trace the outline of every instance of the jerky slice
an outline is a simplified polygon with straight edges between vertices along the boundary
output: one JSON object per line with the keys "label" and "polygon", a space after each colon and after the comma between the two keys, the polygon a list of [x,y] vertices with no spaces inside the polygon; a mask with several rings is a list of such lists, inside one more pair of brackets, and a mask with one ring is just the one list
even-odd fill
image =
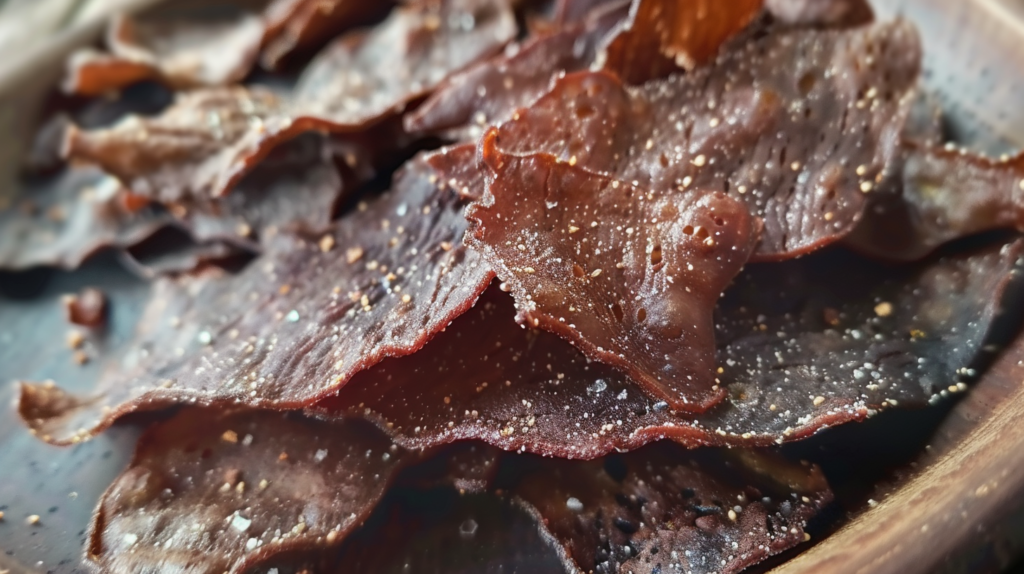
{"label": "jerky slice", "polygon": [[838,250],[780,264],[750,266],[727,292],[716,310],[718,382],[730,393],[720,405],[701,415],[673,412],[667,403],[648,397],[635,383],[611,367],[590,360],[552,333],[516,326],[512,298],[494,288],[418,354],[386,361],[354,378],[337,396],[321,402],[312,409],[318,416],[363,415],[391,434],[400,445],[415,449],[475,438],[505,449],[568,458],[597,458],[615,450],[631,450],[656,440],[669,438],[691,447],[706,445],[759,446],[803,439],[826,427],[863,419],[877,409],[923,405],[951,390],[961,392],[958,377],[981,349],[1023,245],[1019,243],[949,255],[898,271]]}
{"label": "jerky slice", "polygon": [[260,58],[262,65],[268,69],[276,69],[293,54],[306,52],[320,47],[337,34],[351,28],[368,23],[384,15],[394,4],[389,0],[369,2],[363,0],[274,0],[264,11],[266,29],[263,41],[264,45]]}
{"label": "jerky slice", "polygon": [[204,198],[224,195],[274,147],[307,131],[360,132],[400,112],[410,102],[426,94],[446,76],[492,53],[515,35],[515,18],[505,0],[446,0],[397,8],[384,23],[368,32],[357,32],[341,37],[319,55],[305,71],[293,93],[281,96],[265,88],[221,88],[184,93],[164,114],[151,119],[132,116],[110,129],[85,132],[71,129],[66,140],[66,155],[71,158],[95,163],[122,180],[134,193],[169,203],[190,196]]}
{"label": "jerky slice", "polygon": [[108,54],[87,51],[77,53],[72,57],[64,87],[67,92],[88,96],[96,96],[117,91],[126,86],[144,80],[158,80],[175,89],[183,89],[201,86],[221,86],[239,81],[247,75],[255,61],[264,30],[261,18],[244,13],[226,20],[137,21],[128,16],[119,16],[112,21],[107,31]]}
{"label": "jerky slice", "polygon": [[765,0],[765,8],[777,20],[788,25],[797,26],[836,26],[851,27],[869,24],[874,21],[874,12],[867,0]]}
{"label": "jerky slice", "polygon": [[469,244],[481,252],[514,294],[522,323],[560,334],[593,359],[621,368],[646,389],[679,410],[702,412],[722,399],[723,391],[714,383],[714,327],[711,314],[719,295],[745,264],[757,241],[759,230],[743,204],[722,193],[660,194],[614,179],[595,175],[544,155],[517,157],[501,153],[496,147],[494,129],[484,139],[482,156],[493,175],[483,199],[471,205],[466,215],[473,223]]}
{"label": "jerky slice", "polygon": [[88,541],[87,558],[105,572],[153,572],[167,570],[216,573],[245,571],[288,553],[310,553],[335,546],[370,514],[405,456],[383,436],[357,421],[331,425],[284,414],[260,412],[229,412],[216,414],[193,408],[151,428],[142,438],[130,467],[117,478],[101,500]]}
{"label": "jerky slice", "polygon": [[920,45],[915,29],[907,22],[898,22],[848,30],[772,30],[732,44],[714,63],[686,75],[627,89],[607,73],[581,73],[568,76],[532,107],[518,112],[519,118],[502,126],[498,142],[505,151],[520,153],[547,152],[590,171],[605,174],[656,192],[722,191],[746,203],[753,214],[764,219],[765,231],[755,257],[759,259],[783,259],[812,251],[846,235],[860,218],[867,198],[898,154],[898,140],[920,68]]}
{"label": "jerky slice", "polygon": [[19,410],[28,425],[50,443],[67,444],[88,438],[128,412],[155,409],[183,402],[204,405],[242,404],[271,409],[299,409],[335,392],[353,375],[387,357],[412,353],[473,305],[494,275],[477,254],[461,246],[466,224],[457,195],[438,186],[436,175],[419,159],[398,174],[392,191],[341,219],[329,234],[308,238],[280,234],[266,252],[236,277],[210,272],[197,277],[158,281],[135,338],[109,365],[93,392],[79,399],[51,386],[24,385]]}
{"label": "jerky slice", "polygon": [[675,0],[633,0],[628,18],[608,41],[602,52],[601,62],[604,69],[611,71],[630,84],[640,84],[650,80],[667,76],[681,69],[691,71],[698,66],[711,61],[725,42],[748,26],[761,11],[763,0],[693,0],[682,2]]}
{"label": "jerky slice", "polygon": [[848,239],[850,245],[875,257],[898,261],[913,261],[921,258],[947,242],[981,232],[997,229],[1011,229],[1024,230],[1024,154],[995,160],[952,149],[938,148],[909,142],[904,145],[905,156],[900,176],[886,192],[879,194],[862,223]]}

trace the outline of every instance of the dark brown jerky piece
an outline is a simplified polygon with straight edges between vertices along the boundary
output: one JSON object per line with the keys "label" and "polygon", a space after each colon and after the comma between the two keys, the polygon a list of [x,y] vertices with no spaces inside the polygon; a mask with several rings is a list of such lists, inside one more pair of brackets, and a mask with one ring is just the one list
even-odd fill
{"label": "dark brown jerky piece", "polygon": [[147,208],[135,212],[124,204],[122,189],[116,180],[92,168],[69,168],[53,176],[37,177],[22,181],[19,196],[0,211],[0,269],[21,270],[39,266],[55,266],[69,269],[77,267],[87,258],[105,247],[122,248],[136,244],[172,221],[172,217],[159,210]]}
{"label": "dark brown jerky piece", "polygon": [[495,146],[496,130],[485,135],[482,156],[493,175],[483,199],[471,205],[466,216],[474,223],[467,241],[485,257],[514,294],[522,323],[560,334],[592,358],[623,369],[646,389],[679,410],[702,412],[722,399],[724,392],[714,383],[714,328],[711,312],[719,296],[746,263],[758,239],[759,229],[743,204],[722,193],[658,194],[625,181],[595,175],[543,154],[521,157],[501,153]]}
{"label": "dark brown jerky piece", "polygon": [[[568,567],[575,572],[632,573],[680,572],[710,574],[735,573],[805,541],[804,527],[833,497],[819,469],[770,460],[752,452],[732,457],[720,452],[689,453],[678,446],[664,443],[622,456],[614,455],[603,461],[583,462],[545,460],[510,491],[535,514],[542,529],[559,545]],[[780,475],[797,480],[788,484],[780,480]]]}
{"label": "dark brown jerky piece", "polygon": [[782,23],[795,26],[859,26],[869,24],[874,21],[874,12],[867,0],[765,0],[765,8],[775,18]]}
{"label": "dark brown jerky piece", "polygon": [[351,28],[368,23],[386,14],[393,4],[390,0],[367,2],[363,0],[275,0],[266,8],[264,15],[266,28],[262,53],[260,57],[261,64],[268,69],[276,69],[294,53],[305,53],[319,48],[334,36]]}
{"label": "dark brown jerky piece", "polygon": [[307,68],[292,94],[277,95],[264,88],[221,88],[184,93],[163,115],[150,119],[130,117],[111,129],[86,132],[72,130],[67,138],[66,153],[71,158],[93,162],[119,178],[135,193],[167,203],[191,196],[204,198],[224,195],[274,147],[307,131],[361,132],[402,111],[409,102],[423,96],[450,74],[495,51],[516,34],[514,16],[504,0],[446,0],[399,8],[382,24],[371,31],[345,35],[323,51]]}
{"label": "dark brown jerky piece", "polygon": [[355,374],[387,357],[411,354],[473,305],[494,276],[480,256],[461,245],[467,224],[457,195],[437,185],[437,176],[420,160],[415,160],[397,175],[392,191],[342,218],[327,235],[308,238],[279,234],[264,254],[233,278],[212,271],[198,277],[158,280],[134,341],[116,357],[93,391],[77,399],[58,389],[25,384],[20,407],[21,416],[48,442],[64,444],[88,438],[128,412],[155,409],[182,402],[204,405],[243,404],[259,408],[299,409],[337,391]]}
{"label": "dark brown jerky piece", "polygon": [[68,322],[72,324],[92,328],[102,327],[105,323],[107,310],[107,300],[103,292],[95,288],[90,287],[82,290],[77,294],[66,295],[62,300]]}
{"label": "dark brown jerky piece", "polygon": [[443,148],[426,156],[425,160],[427,164],[437,172],[440,183],[454,190],[464,200],[477,200],[483,195],[485,188],[484,167],[480,165],[477,155],[477,145],[473,143],[467,143]]}
{"label": "dark brown jerky piece", "polygon": [[160,81],[176,89],[183,89],[201,86],[218,86],[237,82],[247,75],[255,61],[264,32],[264,25],[259,17],[247,13],[222,20],[185,20],[137,21],[128,16],[121,16],[113,20],[108,28],[106,41],[110,53],[80,52],[71,59],[64,87],[66,91],[81,95],[94,96],[117,91],[130,84],[149,79]]}
{"label": "dark brown jerky piece", "polygon": [[411,132],[439,133],[453,140],[476,140],[489,125],[510,121],[516,109],[529,106],[549,90],[553,80],[563,73],[586,69],[593,62],[600,43],[607,34],[626,14],[627,3],[618,2],[605,6],[585,20],[527,40],[519,45],[509,47],[503,54],[472,66],[450,77],[420,106],[405,118],[405,128]]}
{"label": "dark brown jerky piece", "polygon": [[689,71],[712,60],[724,43],[748,26],[761,12],[763,0],[693,0],[685,2],[674,0],[633,0],[629,17],[608,41],[602,52],[601,63],[604,69],[613,72],[629,84],[639,84],[683,70]]}
{"label": "dark brown jerky piece", "polygon": [[945,243],[963,237],[995,229],[1011,229],[1024,230],[1024,154],[995,160],[954,149],[940,148],[907,142],[904,146],[904,159],[899,176],[884,193],[879,193],[862,222],[847,240],[851,246],[873,256],[888,260],[909,261],[920,259]]}
{"label": "dark brown jerky piece", "polygon": [[87,558],[105,572],[152,572],[170,569],[193,572],[242,572],[289,553],[312,553],[340,545],[341,540],[364,520],[379,501],[405,455],[380,434],[358,421],[331,425],[280,413],[254,412],[213,413],[200,409],[189,409],[150,429],[142,438],[132,462],[101,499],[88,541]]}
{"label": "dark brown jerky piece", "polygon": [[909,23],[898,22],[848,30],[778,30],[735,44],[712,64],[686,74],[628,90],[608,74],[584,73],[567,76],[531,108],[519,111],[519,119],[501,126],[500,145],[511,153],[547,152],[594,172],[606,174],[656,192],[696,190],[723,191],[748,204],[752,213],[764,219],[765,231],[755,257],[762,259],[782,259],[809,252],[845,236],[860,218],[867,193],[873,190],[898,153],[898,140],[918,75],[920,50],[917,33]]}
{"label": "dark brown jerky piece", "polygon": [[1015,245],[950,256],[899,271],[837,250],[781,264],[754,265],[740,275],[717,309],[717,379],[730,393],[721,405],[701,415],[673,412],[667,403],[651,398],[615,369],[589,360],[556,335],[515,325],[512,298],[492,288],[472,311],[457,320],[418,354],[386,361],[354,378],[339,394],[312,409],[321,416],[365,415],[407,448],[423,448],[465,439],[479,439],[504,449],[567,458],[597,458],[615,450],[630,450],[659,439],[672,439],[689,446],[711,445],[760,446],[805,438],[827,427],[865,418],[876,408],[922,405],[938,395],[965,390],[957,381],[981,348],[1022,245]]}

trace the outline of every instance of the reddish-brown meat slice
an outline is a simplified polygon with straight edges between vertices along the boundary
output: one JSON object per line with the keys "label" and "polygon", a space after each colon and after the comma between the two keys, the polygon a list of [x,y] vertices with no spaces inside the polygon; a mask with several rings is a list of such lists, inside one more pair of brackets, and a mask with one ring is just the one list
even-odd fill
{"label": "reddish-brown meat slice", "polygon": [[522,157],[501,153],[495,145],[495,129],[484,137],[482,156],[492,174],[485,195],[466,212],[473,224],[466,240],[490,263],[515,296],[521,322],[559,334],[569,340],[591,358],[622,369],[654,395],[679,410],[702,412],[722,399],[724,392],[714,381],[714,326],[711,313],[719,296],[746,263],[759,237],[758,225],[742,203],[722,193],[659,194],[626,181],[595,175],[543,154]]}
{"label": "reddish-brown meat slice", "polygon": [[874,12],[867,0],[765,0],[765,8],[779,21],[787,25],[804,26],[859,26],[868,24],[874,21]]}
{"label": "reddish-brown meat slice", "polygon": [[445,0],[399,7],[384,23],[368,32],[357,32],[341,37],[317,56],[305,71],[293,93],[281,96],[265,88],[221,88],[182,93],[171,107],[156,118],[129,117],[110,129],[93,131],[69,130],[65,152],[71,158],[95,163],[122,180],[134,193],[167,203],[191,196],[204,198],[224,195],[275,146],[308,131],[361,132],[389,117],[401,113],[408,103],[423,96],[450,74],[499,49],[516,34],[515,18],[506,0]]}
{"label": "reddish-brown meat slice", "polygon": [[824,428],[867,417],[874,409],[925,404],[933,398],[966,389],[957,382],[983,345],[1022,245],[1012,245],[945,257],[900,271],[836,250],[781,264],[754,265],[742,274],[717,307],[717,380],[730,393],[722,404],[701,415],[673,412],[667,403],[653,399],[615,369],[590,361],[566,342],[549,333],[518,327],[511,297],[495,289],[420,352],[405,358],[387,360],[354,378],[338,395],[319,403],[312,411],[321,416],[355,415],[368,417],[407,448],[421,448],[467,439],[479,439],[509,451],[523,451],[566,458],[595,458],[616,450],[632,450],[657,439],[670,438],[687,445],[766,445],[805,438]]}
{"label": "reddish-brown meat slice", "polygon": [[476,140],[488,126],[510,120],[516,109],[529,106],[549,90],[553,80],[563,73],[586,69],[593,62],[600,43],[607,34],[626,14],[627,2],[614,2],[600,7],[598,11],[577,23],[569,24],[552,32],[527,39],[520,45],[512,46],[499,56],[476,64],[450,77],[420,106],[405,117],[405,127],[411,132],[440,134],[452,140]]}
{"label": "reddish-brown meat slice", "polygon": [[392,191],[342,218],[327,235],[309,237],[278,235],[266,253],[233,278],[212,272],[200,276],[157,282],[134,339],[115,355],[93,391],[78,399],[53,386],[24,385],[19,411],[30,427],[50,443],[65,444],[86,439],[130,411],[155,409],[178,403],[209,405],[241,404],[272,409],[299,409],[335,392],[355,374],[387,357],[414,353],[455,318],[469,309],[494,277],[491,269],[477,254],[461,245],[467,224],[458,195],[437,185],[437,175],[418,159],[397,175]]}
{"label": "reddish-brown meat slice", "polygon": [[263,49],[260,59],[262,65],[268,69],[275,69],[295,53],[307,53],[319,48],[334,36],[351,28],[365,24],[385,15],[394,3],[390,0],[380,0],[369,2],[362,0],[275,0],[265,9],[264,16],[266,29]]}
{"label": "reddish-brown meat slice", "polygon": [[405,455],[381,434],[358,421],[330,425],[287,414],[260,412],[214,412],[191,408],[150,429],[141,439],[132,463],[116,480],[101,499],[88,540],[87,559],[105,572],[126,573],[176,571],[198,573],[240,573],[290,553],[315,554],[340,545],[343,538],[362,523],[380,500]]}
{"label": "reddish-brown meat slice", "polygon": [[79,52],[71,58],[64,86],[66,91],[80,95],[95,96],[113,92],[142,80],[158,80],[178,90],[201,86],[219,86],[237,82],[247,75],[256,59],[264,31],[263,21],[257,16],[245,13],[225,19],[137,21],[127,15],[115,18],[108,28],[106,41],[110,54],[91,51]]}
{"label": "reddish-brown meat slice", "polygon": [[547,152],[590,171],[605,174],[660,194],[689,190],[722,191],[746,203],[753,214],[764,219],[765,231],[755,256],[760,259],[781,259],[807,253],[839,239],[859,221],[866,199],[897,155],[899,138],[918,74],[921,53],[917,33],[909,23],[897,22],[847,30],[772,30],[733,45],[713,63],[689,74],[626,89],[612,75],[583,72],[566,77],[532,107],[518,112],[519,119],[502,125],[498,142],[504,150],[517,153]]}
{"label": "reddish-brown meat slice", "polygon": [[724,43],[748,26],[761,13],[763,0],[692,0],[681,2],[677,0],[633,0],[629,17],[608,41],[602,52],[601,63],[603,68],[614,73],[629,84],[639,84],[683,70],[689,71],[712,60]]}
{"label": "reddish-brown meat slice", "polygon": [[909,142],[904,145],[904,159],[899,176],[884,193],[879,193],[862,222],[847,240],[852,247],[878,258],[897,261],[911,261],[920,259],[947,242],[963,237],[995,229],[1011,229],[1024,230],[1024,154],[995,160],[954,149],[940,148]]}
{"label": "reddish-brown meat slice", "polygon": [[89,286],[76,294],[68,294],[62,300],[67,321],[72,324],[90,328],[102,328],[106,322],[107,308],[107,300],[105,294],[100,290]]}
{"label": "reddish-brown meat slice", "polygon": [[622,456],[614,455],[603,461],[579,462],[544,460],[510,491],[536,516],[541,527],[559,547],[569,570],[580,573],[634,573],[683,572],[697,574],[732,574],[805,541],[804,527],[833,497],[826,480],[817,467],[802,467],[751,452],[740,452],[730,456],[721,452],[689,453],[677,446],[664,443]]}

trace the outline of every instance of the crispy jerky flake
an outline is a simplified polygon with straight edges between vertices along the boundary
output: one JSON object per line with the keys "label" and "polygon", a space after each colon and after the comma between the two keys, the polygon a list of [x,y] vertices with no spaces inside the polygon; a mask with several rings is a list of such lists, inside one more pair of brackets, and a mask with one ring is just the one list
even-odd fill
{"label": "crispy jerky flake", "polygon": [[[570,571],[609,574],[617,572],[643,573],[678,572],[713,574],[735,573],[803,542],[805,523],[833,499],[820,469],[761,459],[768,457],[750,452],[733,457],[720,452],[688,453],[677,446],[664,443],[622,456],[613,455],[602,461],[584,462],[545,460],[510,491],[537,517],[542,529],[559,545]],[[774,482],[778,479],[752,469],[779,471],[800,479],[796,488]]]}
{"label": "crispy jerky flake", "polygon": [[413,353],[472,305],[494,277],[492,271],[479,255],[461,245],[466,223],[457,194],[439,187],[436,175],[418,159],[397,175],[392,191],[342,218],[329,233],[331,249],[325,249],[324,236],[278,235],[266,252],[236,277],[210,272],[196,278],[158,281],[133,343],[111,362],[94,392],[83,398],[72,397],[55,387],[24,385],[20,411],[29,425],[50,442],[64,444],[88,438],[125,413],[185,402],[207,405],[240,404],[273,409],[298,409],[337,391],[353,375],[387,357]]}
{"label": "crispy jerky flake", "polygon": [[1024,230],[1024,154],[992,159],[953,149],[947,149],[909,142],[904,145],[904,158],[900,175],[889,189],[880,192],[862,222],[848,240],[850,245],[875,257],[898,261],[913,261],[921,258],[947,242],[981,232],[997,229],[1011,229]]}
{"label": "crispy jerky flake", "polygon": [[167,111],[156,118],[129,117],[110,129],[85,132],[71,129],[66,142],[67,157],[94,162],[122,180],[133,192],[169,203],[188,196],[213,197],[224,195],[274,147],[307,131],[360,132],[403,110],[407,103],[426,94],[448,75],[497,50],[516,34],[514,16],[505,0],[446,0],[397,8],[384,23],[368,32],[356,32],[339,38],[309,65],[292,94],[280,95],[261,87],[212,89],[183,93]]}
{"label": "crispy jerky flake", "polygon": [[264,10],[265,27],[264,46],[260,58],[262,65],[268,69],[276,69],[293,54],[305,52],[318,48],[339,33],[371,21],[386,14],[393,4],[390,0],[368,2],[364,0],[275,0]]}
{"label": "crispy jerky flake", "polygon": [[629,17],[608,41],[602,52],[601,63],[604,69],[614,72],[627,83],[638,84],[682,70],[692,71],[696,67],[712,60],[724,43],[749,25],[761,11],[763,0],[693,0],[682,2],[675,0],[633,0]]}
{"label": "crispy jerky flake", "polygon": [[1021,254],[1021,243],[950,255],[898,271],[838,250],[780,264],[750,266],[726,293],[716,312],[718,381],[729,393],[722,403],[700,416],[672,410],[668,403],[654,399],[616,369],[588,359],[571,345],[550,333],[516,326],[512,298],[494,288],[473,308],[417,354],[387,361],[358,375],[337,395],[313,408],[320,416],[366,416],[408,448],[424,448],[466,439],[479,439],[509,451],[518,450],[566,458],[597,458],[615,450],[630,450],[667,437],[687,445],[766,445],[804,438],[826,427],[865,418],[873,409],[921,405],[950,391],[959,392],[958,373],[971,365],[1000,306],[1010,273]]}
{"label": "crispy jerky flake", "polygon": [[722,399],[723,393],[714,383],[714,328],[711,314],[718,296],[745,264],[758,238],[758,226],[742,203],[722,193],[680,195],[636,187],[628,182],[595,175],[543,154],[521,157],[501,153],[496,147],[494,129],[483,140],[483,157],[493,175],[483,199],[471,205],[466,215],[473,223],[469,244],[480,251],[515,294],[521,322],[562,335],[594,359],[621,368],[652,393],[680,410],[701,412]]}
{"label": "crispy jerky flake", "polygon": [[117,91],[130,84],[149,79],[158,80],[176,89],[183,89],[201,86],[219,86],[239,81],[247,75],[255,61],[264,32],[262,20],[255,15],[242,13],[227,19],[177,20],[155,22],[141,21],[122,15],[112,21],[107,32],[108,54],[91,51],[81,52],[72,57],[64,87],[66,91],[81,95],[94,96]]}
{"label": "crispy jerky flake", "polygon": [[762,259],[780,259],[810,252],[847,234],[859,220],[866,200],[898,153],[898,140],[921,64],[918,34],[910,24],[899,21],[849,30],[776,30],[732,44],[713,64],[686,74],[628,89],[607,73],[580,73],[567,76],[531,108],[517,111],[519,119],[502,125],[498,142],[505,151],[520,153],[549,152],[567,162],[651,190],[688,192],[693,189],[725,192],[747,204],[753,214],[764,219],[765,231],[755,257]]}
{"label": "crispy jerky flake", "polygon": [[151,572],[169,570],[216,573],[245,571],[287,553],[309,553],[334,547],[367,517],[383,494],[404,455],[383,436],[358,421],[331,425],[280,413],[244,412],[215,413],[193,408],[153,427],[142,437],[133,461],[102,497],[89,537],[87,558],[106,572]]}
{"label": "crispy jerky flake", "polygon": [[563,73],[586,69],[593,61],[601,40],[626,14],[627,3],[616,2],[600,8],[587,18],[549,33],[530,38],[519,45],[511,46],[502,54],[474,65],[450,77],[420,106],[405,117],[405,126],[410,132],[440,133],[453,140],[477,139],[489,126],[510,120],[516,109],[529,106],[549,90],[553,80]]}

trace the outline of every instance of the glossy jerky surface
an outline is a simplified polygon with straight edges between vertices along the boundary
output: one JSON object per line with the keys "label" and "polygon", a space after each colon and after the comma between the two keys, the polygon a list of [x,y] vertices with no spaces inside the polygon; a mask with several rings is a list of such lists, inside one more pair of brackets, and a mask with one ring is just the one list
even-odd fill
{"label": "glossy jerky surface", "polygon": [[466,212],[473,224],[468,242],[495,268],[497,275],[513,290],[522,323],[560,334],[593,359],[622,369],[651,393],[679,410],[701,412],[721,400],[724,393],[714,382],[714,327],[711,313],[720,294],[748,260],[760,231],[743,204],[722,193],[657,196],[653,191],[579,169],[545,154],[520,157],[500,153],[495,146],[496,131],[485,136],[482,153],[490,173],[486,194]]}
{"label": "glossy jerky surface", "polygon": [[222,86],[239,81],[247,75],[256,59],[264,31],[263,21],[255,15],[242,13],[230,18],[210,21],[200,20],[138,21],[126,15],[114,19],[108,28],[106,40],[109,53],[89,51],[79,52],[71,59],[64,87],[66,91],[84,96],[96,96],[110,93],[142,80],[156,80],[178,90],[202,86]]}
{"label": "glossy jerky surface", "polygon": [[333,42],[308,65],[293,92],[282,95],[260,87],[235,87],[184,92],[165,113],[154,118],[129,117],[110,129],[87,132],[72,130],[67,138],[66,153],[71,158],[93,162],[119,178],[135,193],[163,201],[175,201],[187,196],[214,197],[225,194],[274,147],[307,131],[360,132],[403,110],[408,103],[426,94],[448,75],[495,51],[516,35],[515,19],[505,0],[446,0],[397,8],[384,23],[370,31],[350,33]]}
{"label": "glossy jerky surface", "polygon": [[404,455],[382,435],[358,422],[328,424],[279,413],[257,412],[212,412],[193,408],[151,428],[142,438],[133,460],[101,499],[88,543],[87,558],[106,572],[242,572],[289,553],[312,554],[335,546],[367,517],[384,493]]}
{"label": "glossy jerky surface", "polygon": [[764,233],[755,255],[757,259],[782,259],[813,251],[846,235],[860,218],[866,199],[896,156],[898,139],[920,67],[920,47],[915,29],[904,21],[847,30],[788,30],[771,28],[759,35],[733,42],[714,63],[686,74],[628,89],[607,73],[580,73],[567,76],[531,108],[518,111],[519,118],[500,127],[498,147],[514,153],[546,152],[589,171],[605,174],[660,194],[722,191],[747,204],[752,214],[764,219]]}
{"label": "glossy jerky surface", "polygon": [[478,305],[415,355],[386,361],[354,378],[339,394],[316,405],[312,411],[321,416],[355,415],[368,417],[405,447],[420,448],[466,439],[480,439],[503,449],[566,458],[597,458],[615,450],[630,450],[667,437],[688,446],[763,445],[799,440],[828,427],[865,418],[875,409],[925,404],[951,387],[954,393],[967,389],[957,385],[959,370],[970,367],[997,312],[1010,273],[1022,252],[1019,243],[968,253],[953,254],[899,271],[838,250],[787,263],[754,265],[736,280],[716,309],[717,379],[728,395],[720,405],[701,415],[674,412],[667,403],[652,398],[616,369],[586,359],[576,348],[552,334],[515,325],[512,298],[492,287]]}
{"label": "glossy jerky surface", "polygon": [[24,385],[19,411],[30,426],[46,441],[64,445],[88,438],[128,412],[160,408],[179,403],[222,406],[239,403],[269,409],[299,409],[338,390],[353,375],[387,357],[413,353],[472,305],[494,277],[490,269],[477,254],[461,246],[466,223],[458,196],[438,185],[436,175],[418,160],[398,174],[392,191],[344,216],[328,234],[307,238],[295,235],[279,235],[265,253],[235,277],[212,271],[199,276],[157,281],[134,340],[114,355],[93,390],[74,397],[53,386]]}

